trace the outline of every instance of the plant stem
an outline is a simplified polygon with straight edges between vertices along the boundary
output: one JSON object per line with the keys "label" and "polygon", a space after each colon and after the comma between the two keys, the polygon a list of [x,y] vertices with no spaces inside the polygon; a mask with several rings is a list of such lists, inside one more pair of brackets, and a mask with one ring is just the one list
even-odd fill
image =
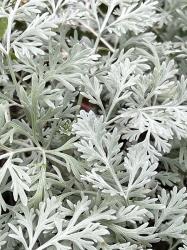
{"label": "plant stem", "polygon": [[[141,108],[142,109],[132,110],[128,110],[124,112],[126,115],[132,112],[135,112],[133,113],[140,111],[147,111],[157,109],[165,109],[163,110],[171,109],[175,109],[178,107],[176,106],[168,106],[162,105],[158,106],[160,105],[154,105],[156,106],[152,106]],[[119,114],[121,115],[118,115],[112,119],[107,122],[107,125],[109,125],[114,122],[120,118],[123,118],[124,116],[124,114]],[[186,111],[187,109],[187,107],[185,106],[181,106],[179,107]]]}
{"label": "plant stem", "polygon": [[18,9],[21,2],[21,0],[17,0],[15,6],[13,10],[10,14],[8,20],[7,35],[7,55],[9,55],[10,50],[11,36],[12,26],[16,12],[17,12],[17,8]]}
{"label": "plant stem", "polygon": [[10,73],[12,80],[15,86],[15,87],[18,97],[20,96],[20,92],[19,85],[18,83],[13,69],[11,60],[9,55],[7,55],[7,60]]}
{"label": "plant stem", "polygon": [[[113,54],[115,51],[115,50],[105,39],[100,36],[100,40]],[[97,33],[97,32],[89,26],[83,22],[80,22],[80,24],[81,24],[89,31],[95,36],[97,37],[100,35],[98,34]]]}
{"label": "plant stem", "polygon": [[37,147],[31,147],[29,148],[24,148],[18,149],[14,151],[12,151],[8,153],[6,153],[2,155],[0,155],[0,160],[5,159],[3,158],[7,158],[14,154],[27,152],[34,151],[41,151],[41,148]]}
{"label": "plant stem", "polygon": [[46,144],[46,149],[48,149],[51,143],[53,137],[56,131],[57,123],[58,125],[58,120],[55,120],[52,126],[52,130],[51,128],[52,131],[51,131],[49,139],[47,145]]}
{"label": "plant stem", "polygon": [[177,246],[181,243],[181,240],[177,240],[177,242],[168,250],[175,250]]}
{"label": "plant stem", "polygon": [[104,20],[98,35],[97,34],[97,39],[96,39],[94,47],[94,51],[96,51],[98,46],[99,42],[101,39],[102,32],[103,32],[108,21],[113,10],[114,7],[111,3],[111,7],[110,5],[107,11],[107,13]]}
{"label": "plant stem", "polygon": [[107,122],[109,119],[113,110],[115,107],[116,106],[119,95],[118,92],[114,97],[111,105],[107,115],[106,118],[105,122]]}

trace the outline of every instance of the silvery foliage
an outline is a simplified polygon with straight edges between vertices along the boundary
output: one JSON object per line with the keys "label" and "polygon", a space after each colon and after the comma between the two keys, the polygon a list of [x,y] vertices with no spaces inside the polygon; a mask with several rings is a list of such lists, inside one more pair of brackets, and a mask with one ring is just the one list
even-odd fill
{"label": "silvery foliage", "polygon": [[[187,207],[186,177],[187,169],[187,80],[186,76],[187,56],[186,34],[187,20],[187,0],[145,0],[1,0],[0,5],[0,161],[0,249],[5,250],[17,249],[24,250],[60,249],[89,250],[121,250],[152,249],[160,241],[167,243],[169,249],[187,249],[187,225],[186,221]],[[87,107],[90,111],[80,110],[80,105],[87,99],[91,104]]]}

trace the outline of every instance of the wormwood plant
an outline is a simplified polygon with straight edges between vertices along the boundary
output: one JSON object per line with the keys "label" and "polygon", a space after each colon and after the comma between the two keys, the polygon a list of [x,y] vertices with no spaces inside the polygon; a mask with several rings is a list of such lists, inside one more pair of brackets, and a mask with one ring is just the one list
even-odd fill
{"label": "wormwood plant", "polygon": [[44,250],[113,250],[158,249],[183,250],[187,249],[187,193],[185,188],[187,181],[187,74],[187,0],[11,0],[0,0],[0,196],[0,250]]}

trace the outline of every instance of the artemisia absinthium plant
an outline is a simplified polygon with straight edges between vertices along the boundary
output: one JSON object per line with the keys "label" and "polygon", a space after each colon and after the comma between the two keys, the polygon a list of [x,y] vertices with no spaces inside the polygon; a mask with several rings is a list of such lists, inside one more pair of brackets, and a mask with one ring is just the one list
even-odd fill
{"label": "artemisia absinthium plant", "polygon": [[185,188],[187,181],[187,42],[187,0],[26,0],[0,0],[0,7],[0,233],[0,249],[5,250],[133,250],[154,249],[183,250],[187,249],[187,193]]}

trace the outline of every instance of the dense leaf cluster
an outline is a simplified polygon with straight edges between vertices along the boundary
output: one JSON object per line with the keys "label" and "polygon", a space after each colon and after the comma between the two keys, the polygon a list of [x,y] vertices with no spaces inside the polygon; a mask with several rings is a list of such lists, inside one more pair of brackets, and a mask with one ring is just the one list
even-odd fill
{"label": "dense leaf cluster", "polygon": [[1,0],[0,5],[0,250],[19,250],[131,250],[156,249],[160,243],[161,248],[187,250],[187,194],[186,190],[187,174],[187,0],[22,0]]}

